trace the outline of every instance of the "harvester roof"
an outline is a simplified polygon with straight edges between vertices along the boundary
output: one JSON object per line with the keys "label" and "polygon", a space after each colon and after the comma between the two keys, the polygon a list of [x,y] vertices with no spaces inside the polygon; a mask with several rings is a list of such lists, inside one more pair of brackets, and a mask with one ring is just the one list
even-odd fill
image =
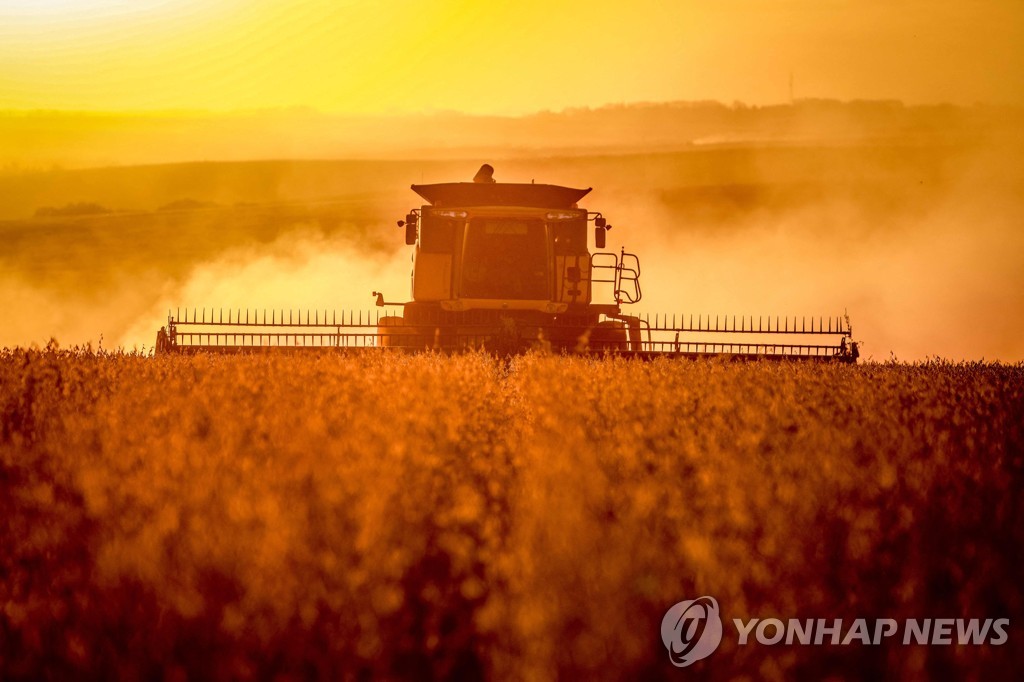
{"label": "harvester roof", "polygon": [[512,206],[546,208],[572,208],[579,200],[590,192],[592,188],[580,189],[545,184],[460,182],[419,185],[414,184],[410,188],[433,206],[458,207],[489,206]]}

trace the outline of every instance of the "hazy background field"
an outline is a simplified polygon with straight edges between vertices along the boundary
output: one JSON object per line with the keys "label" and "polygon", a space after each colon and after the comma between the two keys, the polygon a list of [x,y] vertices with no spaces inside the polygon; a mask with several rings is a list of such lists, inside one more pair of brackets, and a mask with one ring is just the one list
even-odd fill
{"label": "hazy background field", "polygon": [[613,225],[608,247],[624,246],[642,257],[644,296],[638,311],[707,314],[836,315],[848,311],[867,357],[1024,360],[1019,318],[1024,309],[1024,175],[1019,161],[1024,144],[1021,110],[995,107],[909,107],[896,102],[800,101],[773,107],[692,103],[608,107],[511,117],[432,114],[385,117],[328,116],[302,110],[212,116],[19,113],[0,117],[0,345],[100,343],[105,347],[150,345],[170,307],[369,308],[372,289],[402,301],[408,297],[409,252],[393,222],[419,203],[409,184],[469,179],[482,161],[496,165],[498,180],[595,187],[583,205],[606,214]]}

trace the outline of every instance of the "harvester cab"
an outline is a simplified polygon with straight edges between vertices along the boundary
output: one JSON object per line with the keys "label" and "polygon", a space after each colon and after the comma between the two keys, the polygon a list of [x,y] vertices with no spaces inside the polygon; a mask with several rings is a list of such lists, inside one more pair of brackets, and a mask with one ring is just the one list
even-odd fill
{"label": "harvester cab", "polygon": [[579,201],[591,191],[547,184],[498,183],[493,180],[493,169],[484,165],[473,182],[415,185],[411,188],[427,202],[397,223],[405,229],[406,243],[414,246],[410,302],[403,304],[403,314],[385,316],[380,331],[382,346],[421,346],[425,341],[442,347],[495,346],[536,341],[561,349],[574,349],[581,345],[628,349],[630,333],[640,342],[640,320],[622,314],[620,306],[641,300],[639,259],[633,253],[592,252],[588,247],[588,226],[592,224],[596,248],[604,247],[608,223],[602,215],[579,207]]}
{"label": "harvester cab", "polygon": [[157,352],[176,352],[386,347],[403,349],[452,351],[479,348],[505,353],[538,347],[558,352],[588,352],[622,354],[638,357],[727,355],[731,357],[855,361],[859,352],[847,317],[715,316],[627,314],[622,307],[641,301],[640,264],[635,253],[603,251],[609,225],[604,215],[578,205],[591,190],[556,185],[495,182],[493,168],[485,164],[471,181],[410,186],[425,201],[397,223],[404,230],[406,244],[413,247],[410,300],[396,303],[375,290],[377,312],[189,309],[168,315],[168,324],[157,333]]}

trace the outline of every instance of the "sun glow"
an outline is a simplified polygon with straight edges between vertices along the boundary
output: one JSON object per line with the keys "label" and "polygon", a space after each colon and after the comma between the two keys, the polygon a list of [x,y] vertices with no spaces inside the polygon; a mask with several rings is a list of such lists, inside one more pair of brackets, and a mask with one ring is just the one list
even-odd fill
{"label": "sun glow", "polygon": [[8,18],[17,17],[27,18],[35,16],[59,17],[94,17],[115,14],[136,14],[171,8],[189,3],[185,0],[0,0],[0,17]]}
{"label": "sun glow", "polygon": [[1020,102],[1024,91],[1024,72],[1017,68],[1024,29],[1019,5],[988,0],[970,3],[912,1],[899,11],[884,3],[824,3],[796,0],[777,6],[754,0],[724,0],[720,3],[634,1],[626,12],[619,3],[575,0],[556,3],[528,0],[515,3],[439,0],[0,0],[0,109],[56,109],[115,110],[189,109],[224,110],[301,106],[352,113],[439,110],[505,114],[633,101],[718,99],[725,102],[776,103],[789,98],[901,99],[910,103]]}
{"label": "sun glow", "polygon": [[[105,60],[107,69],[123,69],[130,65],[130,51],[142,44],[161,43],[176,32],[196,29],[213,17],[240,4],[244,0],[228,0],[220,2],[205,2],[201,0],[0,0],[0,77],[18,68],[32,75],[35,64],[73,59]],[[102,78],[98,72],[93,78]]]}

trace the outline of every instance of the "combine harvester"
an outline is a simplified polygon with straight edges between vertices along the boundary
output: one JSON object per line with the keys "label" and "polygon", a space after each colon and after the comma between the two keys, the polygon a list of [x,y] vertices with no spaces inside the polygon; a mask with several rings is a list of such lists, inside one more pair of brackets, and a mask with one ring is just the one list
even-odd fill
{"label": "combine harvester", "polygon": [[[223,352],[273,350],[381,348],[451,351],[482,348],[503,354],[539,347],[558,352],[612,354],[647,358],[659,356],[700,357],[719,355],[752,358],[855,362],[859,354],[847,317],[801,318],[626,314],[622,307],[641,301],[640,264],[635,253],[602,251],[610,226],[602,214],[578,207],[578,202],[592,190],[549,185],[494,182],[492,167],[484,165],[472,182],[411,185],[427,203],[398,222],[407,245],[414,246],[411,302],[388,302],[375,291],[377,312],[194,309],[172,313],[157,335],[157,352]],[[593,223],[595,252],[588,250],[588,224]]]}

